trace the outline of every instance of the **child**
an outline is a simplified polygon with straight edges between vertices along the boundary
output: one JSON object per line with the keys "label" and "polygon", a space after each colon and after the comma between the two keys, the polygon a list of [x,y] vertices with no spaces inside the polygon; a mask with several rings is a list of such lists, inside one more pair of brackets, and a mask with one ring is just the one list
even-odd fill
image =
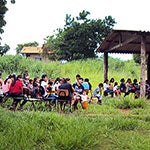
{"label": "child", "polygon": [[121,91],[120,91],[117,81],[116,83],[115,81],[113,90],[115,94],[115,96],[120,96],[121,95]]}
{"label": "child", "polygon": [[87,109],[88,107],[89,98],[87,94],[86,95],[86,91],[83,91],[83,94],[79,96],[81,96],[81,101],[82,107],[83,109]]}
{"label": "child", "polygon": [[97,97],[98,98],[98,102],[97,102],[100,106],[102,103],[102,96],[103,84],[101,82],[96,89],[95,89],[93,93],[94,97]]}

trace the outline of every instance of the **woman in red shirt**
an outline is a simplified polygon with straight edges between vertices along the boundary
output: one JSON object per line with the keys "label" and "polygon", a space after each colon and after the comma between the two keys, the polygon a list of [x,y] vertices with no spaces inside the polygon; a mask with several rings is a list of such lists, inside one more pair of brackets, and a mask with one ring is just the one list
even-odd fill
{"label": "woman in red shirt", "polygon": [[16,80],[13,81],[10,87],[10,96],[14,98],[13,101],[12,105],[10,106],[10,110],[11,109],[15,110],[17,106],[18,102],[22,101],[20,100],[22,99],[17,100],[19,99],[15,99],[15,97],[22,97],[23,99],[23,88],[22,75],[18,75]]}

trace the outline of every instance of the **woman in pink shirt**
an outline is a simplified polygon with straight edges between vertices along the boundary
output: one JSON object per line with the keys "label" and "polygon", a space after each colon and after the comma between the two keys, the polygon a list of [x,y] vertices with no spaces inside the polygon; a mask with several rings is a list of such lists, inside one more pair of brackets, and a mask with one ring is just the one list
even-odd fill
{"label": "woman in pink shirt", "polygon": [[13,75],[9,75],[5,80],[3,83],[2,88],[3,93],[5,96],[9,96],[10,94],[9,89],[10,91],[10,87],[12,83],[15,79],[16,78],[15,74],[11,74]]}

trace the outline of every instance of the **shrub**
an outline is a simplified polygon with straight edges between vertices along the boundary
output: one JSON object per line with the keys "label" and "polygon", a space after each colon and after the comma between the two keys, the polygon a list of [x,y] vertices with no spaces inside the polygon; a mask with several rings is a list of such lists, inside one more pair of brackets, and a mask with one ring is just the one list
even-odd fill
{"label": "shrub", "polygon": [[138,121],[134,119],[129,119],[125,117],[124,118],[120,117],[116,117],[118,118],[113,118],[109,119],[107,125],[108,123],[108,127],[114,130],[133,130],[137,128],[138,126]]}
{"label": "shrub", "polygon": [[128,109],[132,108],[130,109],[137,108],[145,108],[146,106],[146,101],[143,99],[132,99],[129,97],[124,97],[126,98],[123,97],[119,99],[118,99],[114,102],[114,106],[117,108],[124,109]]}

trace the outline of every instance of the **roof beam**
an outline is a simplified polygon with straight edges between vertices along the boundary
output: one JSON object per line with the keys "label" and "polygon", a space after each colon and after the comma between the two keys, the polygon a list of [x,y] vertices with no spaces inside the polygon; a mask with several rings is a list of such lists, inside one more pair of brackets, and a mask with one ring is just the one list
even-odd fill
{"label": "roof beam", "polygon": [[135,40],[139,37],[138,35],[134,35],[134,36],[121,43],[118,44],[108,49],[107,52],[112,51],[118,48],[122,47]]}

